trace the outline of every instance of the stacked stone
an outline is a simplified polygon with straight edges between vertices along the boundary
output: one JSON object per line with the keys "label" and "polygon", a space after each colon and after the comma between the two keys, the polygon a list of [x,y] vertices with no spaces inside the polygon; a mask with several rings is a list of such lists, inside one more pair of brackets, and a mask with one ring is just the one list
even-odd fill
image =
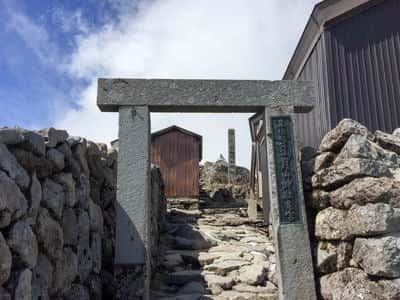
{"label": "stacked stone", "polygon": [[0,133],[0,299],[102,299],[102,277],[107,279],[107,273],[101,265],[111,263],[113,249],[114,203],[116,186],[116,153],[103,144],[97,144],[78,137],[70,137],[66,131],[50,128],[35,132],[19,128],[1,128]]}
{"label": "stacked stone", "polygon": [[366,300],[393,299],[400,299],[400,132],[396,129],[392,135],[378,131],[373,134],[365,127],[356,121],[344,119],[323,138],[318,152],[312,156],[310,151],[304,151],[302,166],[305,181],[304,188],[310,206],[317,210],[315,221],[315,243],[316,269],[318,273],[321,299],[334,300],[362,299]]}

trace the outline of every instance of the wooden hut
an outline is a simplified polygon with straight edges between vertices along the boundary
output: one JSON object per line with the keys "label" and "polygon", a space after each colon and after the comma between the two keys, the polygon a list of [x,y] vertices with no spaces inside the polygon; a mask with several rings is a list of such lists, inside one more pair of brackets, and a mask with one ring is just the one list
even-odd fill
{"label": "wooden hut", "polygon": [[199,163],[202,158],[202,136],[177,126],[172,126],[156,132],[151,135],[152,142],[151,149],[151,161],[160,167],[161,172],[165,186],[165,194],[167,198],[182,198],[195,199],[198,203],[199,191]]}

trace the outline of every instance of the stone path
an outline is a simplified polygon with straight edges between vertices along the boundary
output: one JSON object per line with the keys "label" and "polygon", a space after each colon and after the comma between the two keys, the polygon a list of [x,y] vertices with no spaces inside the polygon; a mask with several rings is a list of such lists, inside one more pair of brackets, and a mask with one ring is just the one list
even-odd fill
{"label": "stone path", "polygon": [[228,211],[218,210],[189,211],[177,210],[171,211],[168,216],[168,223],[162,236],[161,245],[163,255],[161,265],[153,280],[151,299],[180,300],[214,299],[219,300],[256,300],[260,299],[269,300],[277,299],[277,291],[275,275],[275,260],[273,244],[268,236],[267,228],[254,223],[244,216],[244,211],[237,209]]}

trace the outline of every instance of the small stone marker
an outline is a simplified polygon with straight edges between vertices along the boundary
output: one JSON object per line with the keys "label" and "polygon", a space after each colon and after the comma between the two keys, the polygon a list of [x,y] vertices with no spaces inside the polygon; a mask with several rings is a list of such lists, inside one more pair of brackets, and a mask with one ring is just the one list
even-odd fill
{"label": "small stone marker", "polygon": [[235,129],[228,129],[228,180],[232,184],[235,178],[236,174],[236,170],[235,165],[236,165],[236,161],[235,156],[236,158],[235,151]]}
{"label": "small stone marker", "polygon": [[115,264],[128,268],[142,265],[144,298],[149,300],[150,250],[148,246],[150,216],[151,212],[150,201],[150,112],[256,112],[265,111],[268,160],[273,229],[277,258],[280,300],[316,300],[315,285],[306,218],[298,156],[293,133],[293,120],[291,114],[284,111],[290,108],[292,112],[309,112],[315,103],[314,84],[308,81],[220,80],[99,79],[97,103],[101,110],[120,112],[117,210]]}

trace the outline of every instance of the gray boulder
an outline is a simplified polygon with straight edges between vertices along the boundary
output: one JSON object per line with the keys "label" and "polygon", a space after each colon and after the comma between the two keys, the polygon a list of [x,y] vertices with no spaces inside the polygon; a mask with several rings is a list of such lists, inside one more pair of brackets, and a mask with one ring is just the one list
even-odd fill
{"label": "gray boulder", "polygon": [[88,290],[85,286],[78,284],[73,284],[69,290],[66,293],[64,297],[64,300],[90,300],[90,295]]}
{"label": "gray boulder", "polygon": [[376,139],[379,145],[380,145],[384,148],[394,152],[398,154],[400,154],[400,136],[396,135],[389,134],[378,130],[378,131],[375,132]]}
{"label": "gray boulder", "polygon": [[92,233],[91,236],[91,242],[90,246],[91,252],[91,256],[93,267],[93,271],[98,274],[99,274],[102,268],[102,238],[100,234],[98,233]]}
{"label": "gray boulder", "polygon": [[4,172],[0,171],[0,228],[3,228],[9,225],[11,221],[17,220],[23,216],[27,214],[28,205],[27,201],[24,195],[19,188]]}
{"label": "gray boulder", "polygon": [[65,194],[65,204],[70,207],[74,206],[76,202],[76,197],[75,182],[73,178],[72,173],[60,173],[55,176],[54,179],[57,183],[61,184],[64,188]]}
{"label": "gray boulder", "polygon": [[53,284],[53,273],[54,269],[51,263],[47,257],[43,254],[39,254],[36,266],[33,270],[32,279],[32,296],[34,300],[48,299],[49,290]]}
{"label": "gray boulder", "polygon": [[78,244],[77,248],[78,264],[78,276],[81,282],[85,281],[91,272],[93,267],[93,263],[91,255],[90,242],[90,221],[87,212],[82,209],[77,209],[78,223]]}
{"label": "gray boulder", "polygon": [[78,223],[78,219],[73,208],[65,208],[63,212],[62,223],[63,232],[64,240],[64,245],[73,246],[77,246],[78,242],[78,229],[79,231]]}
{"label": "gray boulder", "polygon": [[39,209],[42,198],[42,189],[41,184],[37,177],[36,172],[34,172],[31,177],[31,183],[29,191],[30,199],[30,203],[28,211],[28,218],[27,220],[29,224],[34,224],[36,223],[36,219]]}
{"label": "gray boulder", "polygon": [[73,156],[77,162],[78,162],[82,172],[87,176],[91,175],[90,174],[88,163],[86,157],[86,152],[87,150],[86,143],[79,143],[73,147],[72,150]]}
{"label": "gray boulder", "polygon": [[336,208],[343,209],[349,209],[353,204],[363,205],[370,203],[374,203],[381,202],[388,203],[397,208],[400,207],[400,184],[391,178],[385,177],[376,178],[372,177],[361,178],[355,179],[349,183],[329,193],[324,193],[324,195],[313,195],[321,199],[326,196],[330,204]]}
{"label": "gray boulder", "polygon": [[330,151],[338,153],[349,137],[353,134],[357,134],[367,136],[372,140],[373,138],[371,134],[366,127],[362,125],[356,121],[349,119],[344,119],[339,122],[337,126],[326,134],[322,140],[319,149],[322,152]]}
{"label": "gray boulder", "polygon": [[15,159],[17,159],[18,163],[31,173],[36,171],[38,178],[43,178],[48,177],[52,175],[54,171],[54,167],[51,161],[46,158],[47,157],[42,156],[38,156],[33,153],[22,149],[18,148],[14,150]]}
{"label": "gray boulder", "polygon": [[315,231],[315,235],[321,239],[326,240],[349,240],[356,236],[371,236],[397,231],[400,224],[400,209],[391,207],[390,205],[382,203],[376,203],[363,206],[354,205],[347,211],[330,207],[319,212],[316,217]]}
{"label": "gray boulder", "polygon": [[238,277],[240,282],[245,283],[249,285],[255,285],[253,286],[261,285],[265,282],[267,274],[267,265],[262,263],[256,263],[258,264],[254,264],[246,266],[245,266],[239,269],[239,277]]}
{"label": "gray boulder", "polygon": [[12,262],[12,257],[11,252],[1,232],[0,233],[0,286],[4,283],[9,279],[11,270]]}
{"label": "gray boulder", "polygon": [[25,266],[31,269],[36,265],[38,253],[38,245],[36,237],[31,228],[28,224],[22,221],[17,221],[19,222],[14,223],[9,231],[7,239],[8,244],[14,254],[15,254],[14,261],[17,265],[21,266]]}
{"label": "gray boulder", "polygon": [[45,151],[46,149],[44,139],[41,135],[33,131],[26,130],[22,130],[22,133],[24,137],[24,141],[22,142],[20,146],[26,150],[35,154],[39,156],[45,156]]}
{"label": "gray boulder", "polygon": [[350,266],[350,262],[352,254],[352,244],[347,242],[339,241],[341,242],[335,242],[319,241],[317,249],[317,253],[316,266],[319,272],[323,274],[332,273],[341,270]]}
{"label": "gray boulder", "polygon": [[315,157],[313,168],[314,173],[315,172],[320,171],[320,170],[331,166],[332,163],[336,157],[336,154],[332,152],[323,152],[321,153]]}
{"label": "gray boulder", "polygon": [[327,190],[332,190],[350,182],[354,179],[364,177],[392,177],[389,167],[385,164],[379,161],[359,158],[350,158],[352,159],[341,160],[330,167],[319,171],[312,177],[312,184],[314,188],[319,188]]}
{"label": "gray boulder", "polygon": [[72,173],[72,174],[74,178],[78,178],[80,175],[81,170],[79,165],[77,161],[73,158],[72,151],[67,143],[62,143],[56,147],[57,150],[64,154],[65,160],[65,170]]}
{"label": "gray boulder", "polygon": [[57,171],[59,171],[63,170],[65,166],[64,159],[64,154],[61,152],[53,148],[51,148],[47,150],[46,157],[53,165]]}
{"label": "gray boulder", "polygon": [[3,300],[10,300],[12,299],[10,293],[4,288],[0,286],[0,299]]}
{"label": "gray boulder", "polygon": [[17,161],[13,154],[10,153],[10,152],[4,144],[0,143],[0,169],[7,173],[8,176],[15,181],[22,190],[26,190],[29,186],[30,180],[28,173],[21,166]]}
{"label": "gray boulder", "polygon": [[43,183],[43,195],[42,204],[47,208],[59,219],[61,219],[65,200],[64,187],[59,184],[48,178],[46,178]]}
{"label": "gray boulder", "polygon": [[53,148],[55,147],[59,144],[66,141],[68,137],[68,135],[67,131],[63,130],[58,130],[54,128],[50,127],[52,128],[46,128],[41,130],[40,133],[44,138],[47,147]]}
{"label": "gray boulder", "polygon": [[19,273],[18,280],[15,288],[14,295],[14,299],[23,300],[32,300],[32,274],[31,270],[27,269],[25,269]]}
{"label": "gray boulder", "polygon": [[101,236],[103,233],[103,222],[104,224],[102,209],[90,199],[89,200],[89,211],[90,223],[90,227],[91,231],[99,233]]}
{"label": "gray boulder", "polygon": [[395,278],[400,277],[400,235],[389,235],[387,236],[372,238],[356,238],[354,243],[353,258],[367,274],[389,278]]}
{"label": "gray boulder", "polygon": [[43,208],[40,208],[35,229],[38,242],[41,248],[53,262],[57,261],[61,258],[64,241],[63,238],[63,232],[61,227],[58,222],[51,217],[47,209]]}
{"label": "gray boulder", "polygon": [[14,145],[22,143],[24,141],[24,137],[20,129],[18,128],[0,128],[0,143],[2,143],[8,145]]}
{"label": "gray boulder", "polygon": [[56,262],[54,276],[54,282],[53,289],[52,293],[60,293],[62,294],[68,290],[75,279],[78,273],[78,262],[76,254],[72,250],[71,248],[64,248],[63,251],[62,257]]}
{"label": "gray boulder", "polygon": [[86,175],[82,174],[81,174],[76,182],[76,189],[75,187],[76,195],[76,199],[78,207],[88,210],[89,209],[90,195],[90,183],[89,179]]}

